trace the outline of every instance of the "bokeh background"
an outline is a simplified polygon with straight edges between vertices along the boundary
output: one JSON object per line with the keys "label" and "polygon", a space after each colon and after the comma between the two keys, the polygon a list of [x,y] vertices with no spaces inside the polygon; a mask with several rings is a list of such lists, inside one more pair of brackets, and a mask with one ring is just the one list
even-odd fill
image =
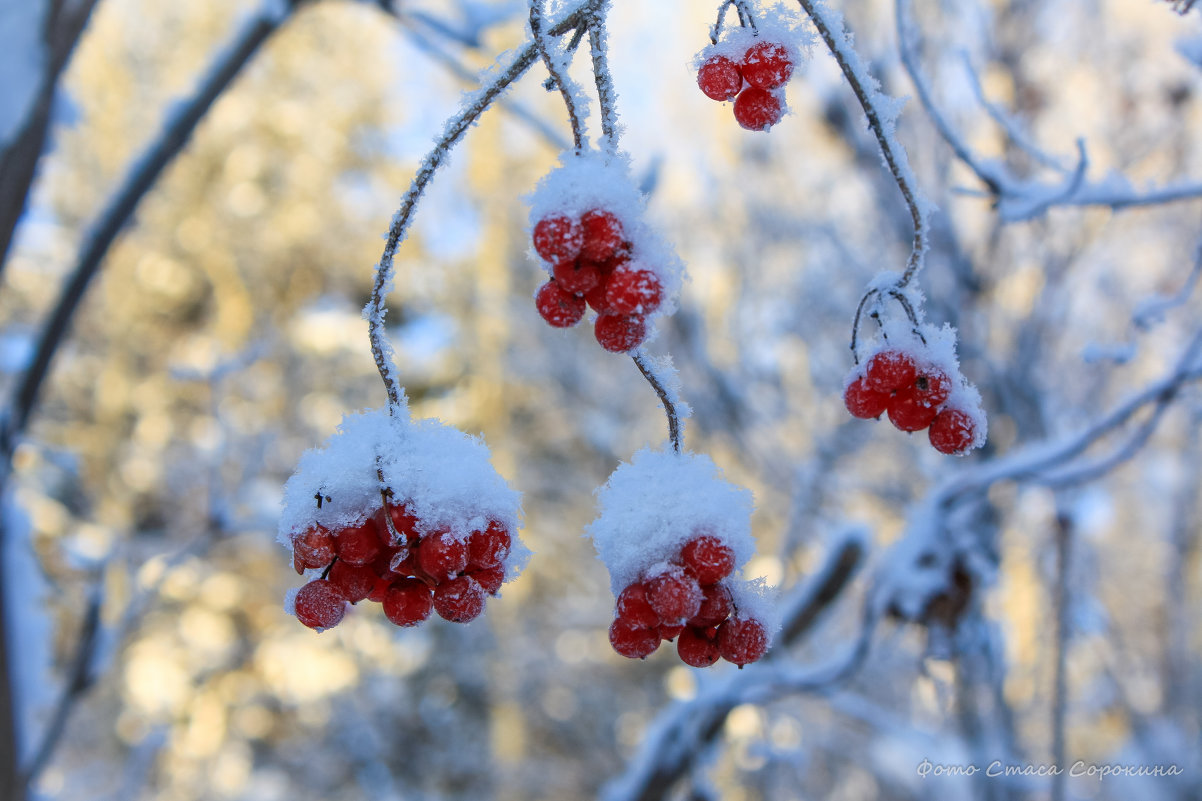
{"label": "bokeh background", "polygon": [[[523,2],[401,2],[392,16],[367,3],[327,0],[300,8],[217,102],[111,249],[72,326],[11,469],[5,536],[33,547],[39,574],[9,596],[9,614],[42,620],[43,641],[9,644],[36,672],[34,728],[23,732],[29,754],[75,662],[88,609],[98,603],[101,626],[82,693],[30,795],[56,799],[590,799],[641,757],[658,716],[735,673],[683,667],[669,646],[642,663],[617,657],[605,638],[613,607],[606,574],[582,532],[595,513],[593,492],[622,460],[667,434],[655,396],[629,360],[601,352],[587,327],[550,331],[530,300],[542,274],[529,252],[524,196],[556,163],[569,130],[539,65],[471,131],[425,196],[399,257],[388,330],[414,410],[486,438],[495,466],[524,497],[524,539],[536,556],[476,623],[396,630],[373,605],[319,636],[283,612],[284,592],[299,582],[275,536],[282,486],[303,450],[321,444],[347,413],[385,403],[361,316],[390,217],[422,158],[478,72],[526,39]],[[687,264],[691,281],[649,351],[673,356],[691,409],[685,441],[755,493],[758,554],[748,571],[787,591],[803,584],[850,529],[864,537],[866,566],[780,659],[804,667],[846,647],[860,631],[862,605],[916,510],[948,476],[1083,430],[1173,367],[1200,316],[1192,281],[1202,199],[1136,207],[1058,206],[1028,221],[1003,223],[982,184],[954,156],[914,99],[898,124],[922,189],[939,208],[923,286],[929,320],[958,327],[963,373],[981,389],[991,424],[986,448],[952,460],[885,424],[850,420],[840,401],[853,311],[877,272],[902,268],[909,251],[909,217],[834,61],[819,42],[787,88],[791,114],[768,134],[747,132],[697,90],[691,60],[707,43],[716,3],[615,1],[608,24],[625,151],[650,197],[648,213]],[[1126,461],[1068,488],[1009,478],[993,482],[966,526],[993,554],[947,647],[927,621],[882,620],[859,670],[820,693],[777,693],[733,707],[695,765],[665,798],[752,800],[974,798],[1202,798],[1199,511],[1201,396],[1187,381]],[[1073,166],[1079,136],[1088,146],[1090,180],[1121,172],[1136,188],[1202,177],[1202,67],[1177,43],[1202,37],[1202,16],[1144,0],[917,0],[922,64],[942,107],[975,150],[1021,176],[1048,177],[973,94],[970,64],[989,99],[1044,149]],[[88,227],[139,153],[253,4],[101,0],[65,74],[48,149],[0,280],[0,387],[13,387]],[[1006,781],[917,775],[918,764],[1053,763],[1057,754],[1089,764],[1178,764],[1179,777]],[[892,2],[839,1],[860,52],[890,94],[915,93],[899,62]],[[1133,317],[1148,302],[1187,291],[1149,323]]]}

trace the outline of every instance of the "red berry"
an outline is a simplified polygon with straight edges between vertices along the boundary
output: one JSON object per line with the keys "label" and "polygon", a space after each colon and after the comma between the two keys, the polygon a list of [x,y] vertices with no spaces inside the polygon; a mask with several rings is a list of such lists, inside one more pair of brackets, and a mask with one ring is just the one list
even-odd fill
{"label": "red berry", "polygon": [[683,572],[669,572],[650,578],[645,582],[647,601],[663,623],[671,625],[684,622],[698,614],[703,597],[701,589],[696,580]]}
{"label": "red berry", "polygon": [[532,238],[535,249],[544,260],[554,263],[574,259],[578,256],[583,242],[583,230],[573,219],[561,214],[553,214],[541,219],[534,227]]}
{"label": "red berry", "polygon": [[707,97],[717,101],[725,101],[733,99],[739,92],[742,87],[742,77],[739,65],[730,58],[720,55],[713,55],[699,67],[697,79],[699,87]]}
{"label": "red berry", "polygon": [[911,386],[917,377],[917,367],[912,357],[903,351],[890,349],[878,352],[869,359],[865,369],[864,386],[866,390],[883,393],[888,393]]}
{"label": "red berry", "polygon": [[682,549],[681,558],[685,566],[701,585],[713,584],[729,575],[734,567],[735,556],[734,551],[717,537],[712,535],[703,535],[692,538]]}
{"label": "red berry", "polygon": [[646,337],[646,323],[644,317],[637,315],[623,315],[612,313],[600,314],[594,324],[594,333],[598,342],[606,351],[618,353],[628,352],[641,344]]}
{"label": "red berry", "polygon": [[641,269],[632,269],[628,267],[614,271],[609,277],[606,298],[610,311],[620,314],[647,314],[655,311],[660,306],[662,295],[662,287],[659,279],[651,270]]}
{"label": "red berry", "polygon": [[296,616],[301,623],[313,629],[328,629],[340,622],[346,612],[346,599],[341,590],[326,579],[317,579],[302,586],[295,597],[294,607]]}
{"label": "red berry", "polygon": [[294,563],[301,573],[303,569],[324,567],[332,561],[335,555],[335,544],[330,532],[324,527],[317,523],[302,532],[295,532],[292,536]]}
{"label": "red berry", "polygon": [[633,248],[633,243],[624,239],[619,246],[610,257],[602,261],[596,262],[589,262],[595,264],[602,275],[607,275],[620,268],[630,261]]}
{"label": "red berry", "polygon": [[610,311],[607,298],[608,280],[608,275],[601,275],[598,283],[595,287],[584,294],[584,298],[588,305],[600,314]]}
{"label": "red berry", "polygon": [[922,403],[931,407],[939,407],[946,401],[950,393],[950,381],[946,373],[938,368],[929,368],[919,372],[914,382],[913,389],[917,399]]}
{"label": "red berry", "polygon": [[354,604],[368,597],[374,589],[378,578],[372,565],[353,565],[340,559],[332,565],[327,579],[342,592],[348,602]]}
{"label": "red berry", "polygon": [[556,263],[553,269],[553,275],[558,286],[564,291],[581,297],[600,283],[601,277],[599,270],[595,265],[582,259],[575,259]]}
{"label": "red berry", "polygon": [[888,408],[888,416],[891,422],[899,429],[903,431],[912,432],[923,429],[930,425],[936,416],[937,408],[927,404],[920,400],[915,389],[912,387],[898,392],[891,398]]}
{"label": "red berry", "polygon": [[451,622],[466,623],[480,615],[485,605],[485,591],[477,581],[469,576],[460,576],[438,585],[434,590],[433,602],[434,610],[443,618]]}
{"label": "red berry", "polygon": [[647,628],[654,628],[660,624],[660,618],[648,602],[646,592],[646,585],[640,581],[628,586],[618,597],[616,605],[616,616],[637,626]]}
{"label": "red berry", "polygon": [[539,313],[545,321],[553,327],[564,328],[574,326],[583,318],[585,310],[585,301],[564,290],[552,279],[541,286],[535,295],[536,305]]}
{"label": "red berry", "polygon": [[733,617],[724,622],[718,629],[717,642],[720,655],[728,661],[740,666],[759,660],[767,650],[768,640],[767,631],[761,622],[753,618]]}
{"label": "red berry", "polygon": [[794,67],[788,49],[780,44],[762,40],[749,48],[744,57],[742,68],[742,76],[753,86],[767,90],[775,89],[784,85],[791,75]]}
{"label": "red berry", "polygon": [[487,568],[473,568],[466,574],[477,581],[486,593],[496,596],[504,582],[505,576],[505,567],[501,564]]}
{"label": "red berry", "polygon": [[848,385],[844,393],[844,404],[848,411],[855,417],[862,419],[878,418],[887,409],[891,396],[891,392],[880,392],[866,388],[866,376],[862,376]]}
{"label": "red berry", "polygon": [[704,596],[698,612],[688,621],[688,625],[697,628],[706,628],[719,625],[728,617],[733,608],[733,600],[729,589],[723,584],[714,584],[703,589]]}
{"label": "red berry", "polygon": [[656,629],[640,627],[622,618],[617,618],[611,625],[609,631],[609,639],[612,647],[619,654],[628,658],[644,659],[657,649],[661,639]]}
{"label": "red berry", "polygon": [[373,518],[379,531],[382,540],[394,547],[399,544],[405,544],[417,538],[417,526],[420,521],[407,505],[398,505],[388,504],[387,512],[397,533],[402,539],[400,543],[391,542],[391,534],[385,520],[385,507],[378,510]]}
{"label": "red berry", "polygon": [[623,245],[624,235],[622,225],[616,216],[608,211],[593,209],[583,214],[581,218],[581,227],[583,231],[583,243],[581,249],[581,255],[585,260],[593,262],[604,262],[614,256]]}
{"label": "red berry", "polygon": [[671,641],[681,633],[685,628],[684,624],[662,624],[656,629],[661,641]]}
{"label": "red berry", "polygon": [[707,637],[704,630],[690,627],[682,631],[677,641],[677,647],[678,655],[685,664],[695,667],[708,667],[717,661],[721,654],[718,646],[714,639]]}
{"label": "red berry", "polygon": [[383,550],[383,544],[380,538],[379,530],[373,521],[369,519],[355,526],[342,529],[337,533],[336,544],[339,559],[353,565],[367,565],[374,561]]}
{"label": "red berry", "polygon": [[466,542],[455,539],[448,530],[431,532],[423,538],[417,551],[417,565],[432,578],[438,582],[455,577],[467,568],[469,557],[469,547]]}
{"label": "red berry", "polygon": [[396,581],[389,587],[382,600],[383,611],[386,617],[397,626],[406,627],[414,626],[428,618],[433,606],[433,595],[431,589],[422,581],[412,578],[404,578]]}
{"label": "red berry", "polygon": [[937,414],[930,426],[929,437],[932,446],[941,453],[951,455],[962,454],[970,448],[976,436],[976,428],[973,418],[967,413],[959,409],[945,408]]}
{"label": "red berry", "polygon": [[490,522],[485,529],[472,532],[468,540],[469,552],[469,565],[474,568],[494,567],[501,564],[508,555],[512,542],[511,535],[501,522],[495,520]]}
{"label": "red berry", "polygon": [[753,86],[749,86],[741,91],[735,101],[733,109],[736,121],[745,129],[755,131],[766,131],[781,120],[784,114],[784,107],[780,97],[768,90]]}

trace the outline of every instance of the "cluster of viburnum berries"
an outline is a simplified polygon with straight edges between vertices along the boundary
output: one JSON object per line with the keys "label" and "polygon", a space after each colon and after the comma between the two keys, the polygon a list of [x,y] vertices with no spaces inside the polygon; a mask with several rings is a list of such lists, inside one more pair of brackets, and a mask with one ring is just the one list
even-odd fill
{"label": "cluster of viburnum berries", "polygon": [[661,281],[652,270],[640,266],[634,244],[626,239],[622,223],[613,212],[598,208],[587,211],[577,219],[561,213],[548,214],[534,225],[532,237],[535,250],[551,267],[552,278],[538,289],[535,298],[538,312],[550,326],[562,328],[574,326],[583,318],[587,305],[599,314],[594,324],[595,338],[604,349],[611,352],[627,352],[641,344],[647,336],[646,316],[660,307],[663,293]]}
{"label": "cluster of viburnum berries", "polygon": [[784,88],[794,69],[793,57],[790,49],[781,43],[760,38],[744,51],[741,59],[736,60],[722,53],[702,54],[703,60],[698,70],[697,83],[705,95],[719,102],[734,100],[733,110],[736,121],[747,130],[766,131],[781,120],[785,112]]}
{"label": "cluster of viburnum berries", "polygon": [[512,541],[510,532],[499,521],[491,521],[464,540],[455,538],[446,527],[421,533],[421,521],[404,505],[389,505],[390,527],[383,508],[359,524],[332,530],[316,523],[292,535],[294,566],[299,574],[309,569],[323,569],[322,575],[299,588],[294,600],[295,617],[313,629],[328,629],[341,621],[348,605],[365,600],[381,602],[385,616],[396,625],[406,627],[420,624],[434,611],[447,621],[465,623],[482,614],[487,594],[497,594],[505,578],[505,563]]}
{"label": "cluster of viburnum berries", "polygon": [[949,402],[956,382],[961,382],[959,375],[953,376],[944,368],[929,362],[924,362],[905,350],[888,348],[877,352],[853,373],[844,393],[844,405],[853,416],[864,419],[877,418],[885,412],[893,424],[902,431],[913,432],[928,428],[930,444],[938,451],[945,454],[962,454],[978,444],[977,418],[971,410]]}
{"label": "cluster of viburnum berries", "polygon": [[686,542],[669,569],[642,578],[626,587],[617,598],[615,617],[609,631],[610,642],[616,652],[630,658],[645,658],[657,649],[661,641],[676,639],[678,654],[683,662],[693,667],[707,667],[722,658],[741,667],[762,658],[768,646],[768,633],[763,623],[753,617],[740,615],[736,609],[730,588],[725,581],[734,568],[735,556],[732,549],[715,536],[700,534]]}

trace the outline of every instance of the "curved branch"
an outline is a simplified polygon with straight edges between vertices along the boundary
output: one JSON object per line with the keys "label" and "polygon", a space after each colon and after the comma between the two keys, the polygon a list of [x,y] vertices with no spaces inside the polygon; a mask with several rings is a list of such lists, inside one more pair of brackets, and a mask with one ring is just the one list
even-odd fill
{"label": "curved branch", "polygon": [[674,450],[677,454],[681,453],[682,447],[681,442],[679,416],[671,395],[666,386],[655,373],[653,369],[641,352],[637,352],[631,356],[635,364],[657,394],[664,408],[668,423],[670,440]]}
{"label": "curved branch", "polygon": [[529,24],[533,42],[564,102],[568,115],[573,138],[574,149],[577,155],[582,154],[585,147],[582,116],[576,102],[576,87],[572,80],[554,59],[549,49],[543,29],[544,0],[530,0]]}

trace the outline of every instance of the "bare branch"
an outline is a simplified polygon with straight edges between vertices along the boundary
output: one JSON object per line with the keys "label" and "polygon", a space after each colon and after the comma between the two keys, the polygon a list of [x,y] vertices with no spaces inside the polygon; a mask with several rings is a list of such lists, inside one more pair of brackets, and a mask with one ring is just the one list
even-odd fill
{"label": "bare branch", "polygon": [[669,430],[669,438],[676,453],[680,454],[682,449],[681,442],[679,416],[671,395],[666,386],[655,373],[652,367],[641,352],[636,352],[632,356],[634,362],[640,371],[655,391],[661,401],[667,418]]}

